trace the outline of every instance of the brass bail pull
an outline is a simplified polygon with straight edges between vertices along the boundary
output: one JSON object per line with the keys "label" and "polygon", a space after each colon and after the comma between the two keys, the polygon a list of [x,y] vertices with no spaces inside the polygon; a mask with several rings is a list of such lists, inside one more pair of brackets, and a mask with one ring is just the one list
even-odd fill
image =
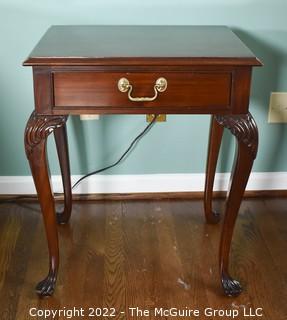
{"label": "brass bail pull", "polygon": [[154,87],[154,96],[150,97],[132,97],[132,92],[133,88],[128,79],[124,78],[121,78],[118,82],[118,88],[120,92],[128,92],[128,97],[130,101],[134,101],[138,102],[138,101],[142,102],[147,101],[153,101],[158,97],[158,93],[160,92],[164,92],[167,88],[167,81],[165,78],[161,77],[156,80]]}

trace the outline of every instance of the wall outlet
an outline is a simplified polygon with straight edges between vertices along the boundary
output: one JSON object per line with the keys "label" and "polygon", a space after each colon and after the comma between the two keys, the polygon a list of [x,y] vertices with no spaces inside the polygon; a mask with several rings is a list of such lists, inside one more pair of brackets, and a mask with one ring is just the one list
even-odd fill
{"label": "wall outlet", "polygon": [[272,92],[270,98],[269,110],[268,119],[268,123],[287,123],[287,92]]}
{"label": "wall outlet", "polygon": [[99,120],[100,116],[101,115],[93,114],[89,114],[87,115],[80,115],[80,120],[86,121],[87,120]]}
{"label": "wall outlet", "polygon": [[[156,122],[166,122],[166,114],[159,114],[157,117]],[[151,122],[154,119],[155,115],[153,114],[147,114],[146,116],[146,120],[147,122]]]}

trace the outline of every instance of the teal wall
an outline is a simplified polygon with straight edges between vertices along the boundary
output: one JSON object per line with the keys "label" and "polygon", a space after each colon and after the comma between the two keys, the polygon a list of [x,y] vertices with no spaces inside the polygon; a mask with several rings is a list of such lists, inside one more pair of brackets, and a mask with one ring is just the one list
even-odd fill
{"label": "teal wall", "polygon": [[[29,171],[23,148],[23,134],[25,123],[33,108],[32,74],[31,69],[22,67],[21,63],[48,27],[53,24],[186,24],[229,25],[265,64],[264,68],[259,68],[254,71],[251,105],[251,110],[258,124],[260,132],[260,147],[254,170],[259,172],[278,171],[287,171],[287,133],[285,125],[267,124],[267,112],[270,91],[287,91],[287,24],[286,20],[287,0],[176,0],[144,0],[108,0],[104,1],[88,0],[58,0],[40,1],[0,0],[0,145],[1,149],[0,166],[0,175],[28,175]],[[208,134],[209,116],[168,116],[168,122],[157,124],[133,151],[125,162],[108,173],[117,174],[170,173],[203,172],[205,167],[206,147]],[[72,173],[79,174],[102,166],[116,160],[136,134],[142,130],[146,124],[144,116],[104,116],[100,121],[80,122],[79,117],[70,117],[68,124]],[[224,158],[220,159],[218,170],[222,172],[229,171],[234,147],[233,141],[227,133],[223,144]],[[49,141],[51,169],[52,173],[57,174],[58,170],[54,147],[54,141]]]}

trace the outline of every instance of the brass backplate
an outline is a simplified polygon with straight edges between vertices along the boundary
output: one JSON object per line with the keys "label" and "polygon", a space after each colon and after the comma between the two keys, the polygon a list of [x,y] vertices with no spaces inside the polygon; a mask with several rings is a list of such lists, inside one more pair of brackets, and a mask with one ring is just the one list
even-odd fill
{"label": "brass backplate", "polygon": [[[157,117],[156,122],[166,122],[166,114],[159,114]],[[146,116],[146,120],[147,122],[151,122],[154,119],[155,115],[156,114],[147,114]]]}

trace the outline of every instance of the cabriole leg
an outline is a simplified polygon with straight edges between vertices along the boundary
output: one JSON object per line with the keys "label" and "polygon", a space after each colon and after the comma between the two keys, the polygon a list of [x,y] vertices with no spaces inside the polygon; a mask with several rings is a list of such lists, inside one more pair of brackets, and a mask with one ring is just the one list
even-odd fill
{"label": "cabriole leg", "polygon": [[258,145],[258,132],[256,124],[250,113],[246,114],[238,115],[215,116],[216,121],[222,126],[230,130],[231,133],[236,137],[237,143],[237,151],[231,177],[223,226],[221,237],[219,257],[220,263],[220,275],[223,288],[226,295],[231,296],[239,295],[242,290],[239,282],[233,279],[230,275],[228,270],[230,249],[234,226],[248,179],[252,168],[253,162],[256,157]]}
{"label": "cabriole leg", "polygon": [[71,182],[70,173],[69,155],[68,150],[68,141],[67,136],[66,125],[65,123],[60,127],[59,127],[54,130],[54,134],[57,150],[60,165],[63,184],[64,196],[64,208],[63,212],[57,212],[57,220],[59,224],[64,224],[68,222],[71,216],[72,202]]}
{"label": "cabriole leg", "polygon": [[207,160],[206,173],[205,185],[204,200],[204,205],[205,215],[207,223],[214,224],[218,223],[220,219],[219,213],[212,210],[212,197],[214,181],[218,156],[221,144],[224,127],[220,125],[215,119],[215,116],[212,116],[211,119],[209,139],[208,156]]}
{"label": "cabriole leg", "polygon": [[39,282],[36,288],[37,293],[41,296],[51,295],[54,290],[57,277],[59,262],[59,258],[58,237],[56,225],[56,219],[53,194],[52,194],[49,176],[49,171],[46,152],[46,142],[48,135],[56,129],[61,127],[66,123],[66,116],[52,116],[38,115],[34,112],[33,112],[27,123],[25,131],[25,150],[30,166],[38,196],[43,218],[49,250],[49,271],[47,276],[43,281]]}

